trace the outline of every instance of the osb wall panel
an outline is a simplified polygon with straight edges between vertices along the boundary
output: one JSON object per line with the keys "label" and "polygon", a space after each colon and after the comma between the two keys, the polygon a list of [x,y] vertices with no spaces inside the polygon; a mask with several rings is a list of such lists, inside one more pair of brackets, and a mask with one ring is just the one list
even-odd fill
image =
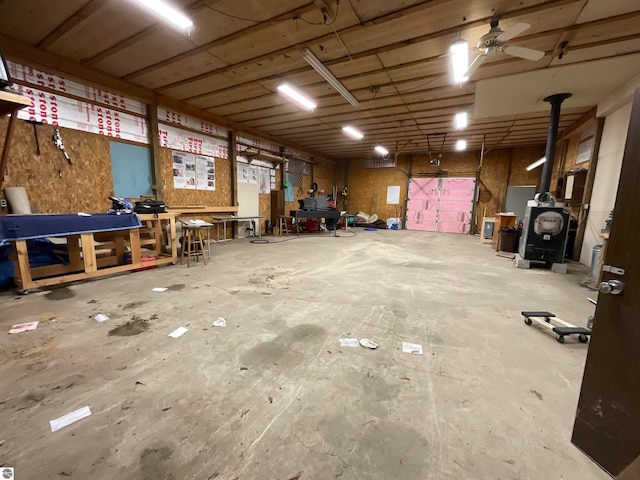
{"label": "osb wall panel", "polygon": [[385,219],[394,216],[397,206],[386,204],[387,186],[400,186],[400,206],[404,206],[404,200],[407,194],[407,178],[406,174],[408,167],[407,157],[401,157],[397,163],[397,168],[364,168],[364,159],[350,160],[348,167],[348,185],[349,189],[347,199],[348,211],[353,213],[361,211],[370,215],[377,214],[380,219]]}
{"label": "osb wall panel", "polygon": [[544,156],[545,145],[539,145],[541,146],[517,148],[512,150],[511,159],[511,165],[508,183],[509,186],[530,186],[532,185],[539,186],[542,167],[539,167],[530,171],[525,170],[527,166]]}
{"label": "osb wall panel", "polygon": [[173,171],[171,149],[160,148],[163,193],[165,202],[169,206],[173,207],[186,206],[231,206],[232,197],[231,190],[231,162],[225,159],[215,158],[215,165],[216,187],[216,191],[203,190],[177,189],[173,187]]}
{"label": "osb wall panel", "polygon": [[262,234],[266,233],[266,224],[268,220],[270,223],[271,211],[271,193],[267,194],[259,194],[259,215],[263,217],[260,221],[260,226]]}
{"label": "osb wall panel", "polygon": [[[11,142],[4,186],[22,186],[26,189],[33,212],[49,213],[106,212],[112,204],[106,197],[114,195],[109,145],[110,138],[104,136],[63,128],[59,128],[66,149],[73,163],[69,165],[60,150],[56,148],[52,140],[54,129],[52,125],[38,125],[37,130],[41,153],[37,156],[33,126],[18,119]],[[0,130],[2,134],[0,146],[4,146],[5,136],[8,118],[0,118]],[[60,169],[63,173],[61,178],[58,173]]]}
{"label": "osb wall panel", "polygon": [[317,163],[312,166],[313,170],[313,181],[317,183],[319,192],[324,190],[324,193],[317,193],[320,195],[329,195],[333,193],[333,189],[335,176],[335,165],[330,163],[326,163]]}

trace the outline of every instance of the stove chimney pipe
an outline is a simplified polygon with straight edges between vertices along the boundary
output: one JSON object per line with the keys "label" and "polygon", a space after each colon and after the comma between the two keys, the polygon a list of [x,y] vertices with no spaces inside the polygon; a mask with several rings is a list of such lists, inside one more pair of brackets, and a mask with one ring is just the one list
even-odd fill
{"label": "stove chimney pipe", "polygon": [[546,148],[546,158],[541,175],[540,188],[540,193],[544,194],[549,192],[553,168],[561,107],[562,102],[572,95],[569,93],[558,93],[543,99],[551,104],[550,123],[548,129],[548,134]]}

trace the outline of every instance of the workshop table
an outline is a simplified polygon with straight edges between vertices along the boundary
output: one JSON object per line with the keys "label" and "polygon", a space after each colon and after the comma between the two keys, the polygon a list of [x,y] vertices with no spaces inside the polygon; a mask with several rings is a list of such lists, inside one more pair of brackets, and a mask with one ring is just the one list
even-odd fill
{"label": "workshop table", "polygon": [[[226,234],[226,228],[227,222],[234,222],[247,221],[251,222],[252,226],[253,236],[261,237],[261,229],[259,223],[263,216],[255,215],[257,216],[244,216],[240,217],[236,216],[212,216],[213,220],[216,224],[217,228],[216,233],[216,242],[225,242],[228,240]],[[223,224],[223,240],[220,240],[219,233],[219,225],[221,221]],[[258,220],[258,227],[256,230],[256,220]]]}
{"label": "workshop table", "polygon": [[[134,214],[116,215],[99,214],[83,215],[65,214],[43,215],[9,215],[0,217],[0,245],[11,243],[13,247],[12,258],[15,267],[14,280],[23,293],[30,289],[87,279],[176,262],[177,258],[175,214],[163,213],[138,215]],[[45,238],[63,239],[67,245],[55,244],[56,248],[65,249],[70,262],[31,268],[27,240]],[[125,258],[126,252],[131,254],[131,264]],[[156,259],[143,258],[143,253]],[[170,247],[166,248],[165,235]]]}
{"label": "workshop table", "polygon": [[298,218],[305,218],[309,219],[314,218],[335,219],[334,228],[334,236],[337,236],[337,227],[338,221],[340,217],[340,212],[337,210],[290,210],[290,216],[293,217],[296,225],[296,234],[299,235]]}

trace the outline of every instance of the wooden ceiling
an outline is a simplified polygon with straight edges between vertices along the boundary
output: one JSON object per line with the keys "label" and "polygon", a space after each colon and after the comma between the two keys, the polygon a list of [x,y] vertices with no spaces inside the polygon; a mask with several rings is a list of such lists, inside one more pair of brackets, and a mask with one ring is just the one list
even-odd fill
{"label": "wooden ceiling", "polygon": [[[537,111],[471,121],[462,133],[454,130],[453,115],[463,109],[473,113],[476,82],[513,74],[640,53],[640,0],[357,0],[174,0],[175,5],[185,10],[196,26],[188,33],[175,30],[137,6],[135,0],[0,0],[0,32],[5,39],[24,44],[139,86],[308,149],[334,159],[374,156],[373,146],[382,145],[392,152],[426,152],[428,139],[432,149],[439,148],[446,132],[445,149],[450,151],[458,138],[466,138],[470,149],[479,149],[484,139],[487,149],[545,143],[549,113]],[[517,22],[528,22],[532,27],[510,43],[545,51],[542,61],[530,61],[499,54],[487,60],[470,81],[460,86],[451,84],[447,52],[451,43],[462,37],[472,45],[487,31],[492,17],[500,17],[500,26],[505,30]],[[362,104],[356,110],[304,61],[300,51],[307,46]],[[281,96],[275,89],[280,81],[289,82],[317,100],[318,107],[312,114],[300,109]],[[560,126],[562,130],[581,118],[590,106],[563,109]],[[351,140],[340,131],[346,123],[358,127],[366,135],[362,141]],[[565,54],[559,59],[560,43],[568,40]],[[321,9],[328,13],[326,22]]]}

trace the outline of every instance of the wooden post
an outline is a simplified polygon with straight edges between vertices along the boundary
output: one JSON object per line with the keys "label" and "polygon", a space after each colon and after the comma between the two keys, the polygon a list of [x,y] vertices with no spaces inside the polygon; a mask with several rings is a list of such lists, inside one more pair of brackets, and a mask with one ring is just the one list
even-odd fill
{"label": "wooden post", "polygon": [[[591,153],[591,157],[581,205],[581,210],[579,216],[578,228],[574,242],[573,256],[573,260],[579,260],[584,239],[589,211],[583,206],[590,204],[598,160],[599,151],[605,119],[603,118],[596,118],[596,130]],[[603,253],[602,258],[605,258]]]}
{"label": "wooden post", "polygon": [[11,115],[9,121],[1,158],[0,159],[0,190],[4,182],[4,178],[6,166],[7,166],[9,149],[12,137],[13,132],[17,118],[17,110],[14,110]]}
{"label": "wooden post", "polygon": [[[237,170],[237,162],[236,131],[230,130],[228,133],[228,153],[231,164],[231,185],[232,197],[231,201],[233,206],[238,206],[238,193]],[[237,222],[233,222],[233,238],[237,238]]]}
{"label": "wooden post", "polygon": [[159,143],[157,104],[154,102],[147,105],[147,116],[149,124],[149,139],[151,150],[151,156],[153,167],[154,180],[153,187],[155,195],[158,200],[164,200],[161,155],[161,149]]}

